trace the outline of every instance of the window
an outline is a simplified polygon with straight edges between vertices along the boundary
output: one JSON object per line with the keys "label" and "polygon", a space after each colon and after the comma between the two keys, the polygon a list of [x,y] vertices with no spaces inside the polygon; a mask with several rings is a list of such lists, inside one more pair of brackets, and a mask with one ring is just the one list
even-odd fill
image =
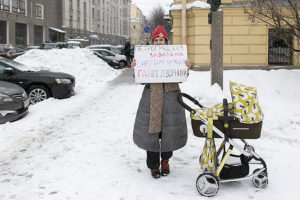
{"label": "window", "polygon": [[0,44],[6,44],[6,21],[0,21]]}
{"label": "window", "polygon": [[84,16],[88,15],[87,14],[87,11],[86,2],[84,2],[84,8],[83,13],[84,11]]}
{"label": "window", "polygon": [[69,21],[69,27],[72,28],[73,28],[73,18],[74,17],[70,16]]}
{"label": "window", "polygon": [[95,10],[96,9],[92,8],[92,19],[95,19]]}
{"label": "window", "polygon": [[77,21],[77,29],[80,29],[80,18],[78,16]]}
{"label": "window", "polygon": [[134,24],[133,27],[134,30],[136,28]]}
{"label": "window", "polygon": [[39,18],[43,18],[43,5],[39,4],[36,4],[36,17]]}
{"label": "window", "polygon": [[15,13],[25,14],[25,0],[12,0],[12,12]]}
{"label": "window", "polygon": [[87,21],[88,20],[84,19],[84,28],[85,32],[87,28]]}
{"label": "window", "polygon": [[16,42],[16,45],[20,45],[25,46],[27,45],[27,25],[22,23],[16,23],[15,25],[16,27],[15,32],[16,40],[15,38]]}
{"label": "window", "polygon": [[80,11],[80,0],[77,0],[77,11]]}
{"label": "window", "polygon": [[43,28],[42,26],[34,25],[34,45],[41,45],[43,42]]}
{"label": "window", "polygon": [[69,0],[69,8],[72,9],[73,9],[73,0]]}
{"label": "window", "polygon": [[0,10],[9,11],[10,7],[10,0],[0,0]]}

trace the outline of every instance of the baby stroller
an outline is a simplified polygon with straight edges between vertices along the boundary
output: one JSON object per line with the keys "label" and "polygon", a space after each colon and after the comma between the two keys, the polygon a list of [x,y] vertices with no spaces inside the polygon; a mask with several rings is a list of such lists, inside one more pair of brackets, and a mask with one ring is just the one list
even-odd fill
{"label": "baby stroller", "polygon": [[[206,137],[205,144],[199,160],[200,166],[203,171],[198,177],[196,181],[196,187],[199,193],[204,196],[209,197],[216,195],[219,189],[219,183],[238,181],[251,179],[255,187],[260,188],[265,188],[268,184],[268,176],[266,163],[255,151],[253,147],[246,142],[245,139],[258,139],[261,134],[263,115],[258,103],[257,93],[255,87],[248,87],[241,84],[230,82],[230,87],[233,103],[228,103],[227,99],[223,99],[223,103],[219,103],[212,108],[204,108],[197,100],[186,94],[182,93],[178,96],[178,102],[186,109],[190,112],[192,127],[194,135],[198,137]],[[184,104],[182,96],[201,108],[193,109],[188,105]],[[223,140],[217,151],[214,138],[222,138]],[[232,154],[234,147],[239,153],[239,155]],[[230,159],[238,161],[234,163],[229,163]],[[256,166],[251,168],[252,173],[249,174],[250,166]],[[239,139],[240,141],[234,140]]]}

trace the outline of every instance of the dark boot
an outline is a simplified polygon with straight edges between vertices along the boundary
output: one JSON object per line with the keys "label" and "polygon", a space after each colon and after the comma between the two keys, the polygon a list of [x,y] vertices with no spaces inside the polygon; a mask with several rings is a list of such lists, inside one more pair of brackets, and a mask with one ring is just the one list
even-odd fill
{"label": "dark boot", "polygon": [[161,173],[160,175],[160,170],[158,169],[151,169],[151,173],[152,177],[156,179],[160,177]]}
{"label": "dark boot", "polygon": [[170,172],[169,167],[168,160],[161,160],[161,175],[163,176],[167,176]]}

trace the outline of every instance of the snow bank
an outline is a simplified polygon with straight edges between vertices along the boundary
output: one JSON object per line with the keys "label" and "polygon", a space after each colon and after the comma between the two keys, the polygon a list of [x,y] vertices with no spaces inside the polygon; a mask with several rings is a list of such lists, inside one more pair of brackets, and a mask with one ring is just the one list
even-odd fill
{"label": "snow bank", "polygon": [[77,48],[75,49],[62,49],[40,50],[31,50],[27,52],[23,55],[15,59],[16,61],[32,67],[38,67],[42,69],[47,69],[51,71],[64,72],[72,75],[76,77],[76,82],[75,91],[78,91],[84,89],[90,85],[94,85],[98,83],[105,82],[114,78],[121,72],[112,68],[102,60],[96,56],[88,49],[83,49]]}

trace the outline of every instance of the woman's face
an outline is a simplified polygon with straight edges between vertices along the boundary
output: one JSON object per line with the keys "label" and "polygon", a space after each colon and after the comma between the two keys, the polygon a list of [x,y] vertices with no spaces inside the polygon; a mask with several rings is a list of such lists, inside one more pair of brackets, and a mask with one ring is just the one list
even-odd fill
{"label": "woman's face", "polygon": [[157,37],[153,40],[155,46],[156,45],[165,45],[166,43],[165,38],[163,37]]}

